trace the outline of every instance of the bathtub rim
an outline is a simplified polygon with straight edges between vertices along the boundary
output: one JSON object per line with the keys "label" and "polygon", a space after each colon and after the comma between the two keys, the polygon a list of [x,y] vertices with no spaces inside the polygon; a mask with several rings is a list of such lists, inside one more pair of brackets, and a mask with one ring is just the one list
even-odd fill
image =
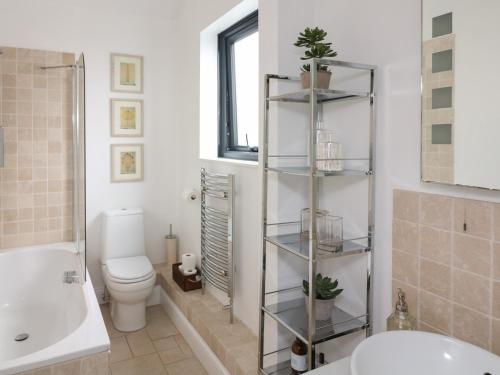
{"label": "bathtub rim", "polygon": [[[105,352],[109,352],[110,348],[110,341],[96,296],[94,290],[92,282],[87,270],[87,275],[86,282],[81,284],[87,310],[85,317],[79,326],[67,336],[55,343],[49,346],[24,356],[16,358],[0,363],[0,375],[7,375],[41,368],[64,362]],[[47,244],[5,249],[0,250],[0,262],[2,256],[10,253],[51,250],[64,251],[70,252],[77,256],[77,252],[74,249],[74,244],[70,242],[59,242],[61,243]]]}

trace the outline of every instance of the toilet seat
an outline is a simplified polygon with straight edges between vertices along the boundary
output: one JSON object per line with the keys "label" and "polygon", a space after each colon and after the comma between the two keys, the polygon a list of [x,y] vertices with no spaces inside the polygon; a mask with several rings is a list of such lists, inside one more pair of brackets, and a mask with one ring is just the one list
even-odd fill
{"label": "toilet seat", "polygon": [[155,276],[154,270],[149,260],[146,256],[134,256],[136,257],[116,258],[107,260],[104,268],[106,272],[108,279],[116,283],[125,284],[129,284],[141,282],[149,279]]}

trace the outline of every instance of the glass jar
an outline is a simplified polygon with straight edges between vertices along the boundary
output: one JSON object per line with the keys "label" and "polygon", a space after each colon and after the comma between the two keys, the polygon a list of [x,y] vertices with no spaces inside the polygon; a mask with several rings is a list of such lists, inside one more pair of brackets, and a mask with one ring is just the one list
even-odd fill
{"label": "glass jar", "polygon": [[328,251],[335,252],[342,251],[343,245],[343,218],[339,216],[326,215],[321,221],[317,228],[317,234],[318,248]]}
{"label": "glass jar", "polygon": [[[310,210],[309,208],[305,208],[301,210],[301,230],[300,228],[301,237],[306,239],[309,238],[309,232],[310,214]],[[317,232],[319,227],[323,225],[322,222],[324,218],[328,215],[328,211],[319,209],[316,209],[316,222]]]}
{"label": "glass jar", "polygon": [[333,131],[325,129],[319,129],[317,132],[317,143],[316,147],[317,169],[321,171],[325,171],[329,172],[334,171],[339,171],[343,170],[343,145],[335,141],[335,134]]}
{"label": "glass jar", "polygon": [[326,142],[322,143],[317,143],[317,169],[321,171],[333,172],[334,171],[342,171],[344,166],[343,160],[343,146],[341,143],[333,142]]}

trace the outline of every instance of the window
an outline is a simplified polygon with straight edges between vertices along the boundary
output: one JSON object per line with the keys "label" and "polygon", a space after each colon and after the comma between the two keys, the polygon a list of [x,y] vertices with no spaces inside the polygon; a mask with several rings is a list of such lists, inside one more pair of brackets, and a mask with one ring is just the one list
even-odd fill
{"label": "window", "polygon": [[219,63],[219,146],[218,153],[220,157],[249,160],[257,160],[258,152],[258,122],[259,116],[258,103],[259,97],[258,40],[258,13],[254,12],[218,35]]}

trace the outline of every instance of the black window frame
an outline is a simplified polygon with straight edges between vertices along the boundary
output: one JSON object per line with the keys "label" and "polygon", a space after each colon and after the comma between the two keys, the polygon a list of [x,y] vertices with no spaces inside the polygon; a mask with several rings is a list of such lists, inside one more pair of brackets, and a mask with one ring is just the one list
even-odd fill
{"label": "black window frame", "polygon": [[249,147],[236,144],[237,134],[236,107],[236,103],[234,75],[234,52],[233,47],[234,43],[255,32],[258,31],[258,11],[255,11],[220,33],[218,36],[218,54],[219,76],[219,135],[218,156],[224,158],[258,161],[258,147]]}

